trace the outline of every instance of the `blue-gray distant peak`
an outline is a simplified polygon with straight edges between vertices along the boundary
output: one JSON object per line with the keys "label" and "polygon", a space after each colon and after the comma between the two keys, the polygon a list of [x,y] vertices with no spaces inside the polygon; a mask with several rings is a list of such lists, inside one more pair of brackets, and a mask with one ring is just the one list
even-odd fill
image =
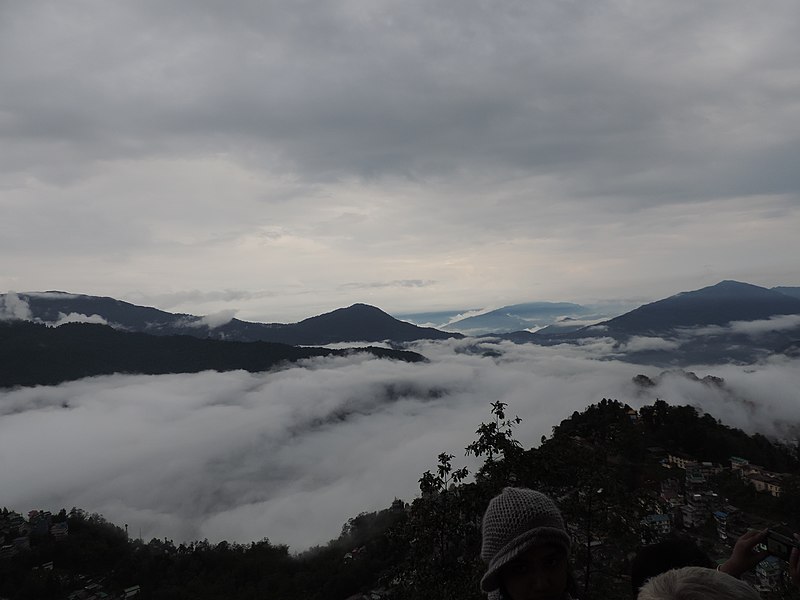
{"label": "blue-gray distant peak", "polygon": [[506,306],[478,315],[464,318],[450,323],[446,328],[470,334],[500,333],[539,328],[555,323],[559,319],[565,317],[578,317],[588,315],[591,311],[586,307],[576,304],[565,302],[530,302]]}

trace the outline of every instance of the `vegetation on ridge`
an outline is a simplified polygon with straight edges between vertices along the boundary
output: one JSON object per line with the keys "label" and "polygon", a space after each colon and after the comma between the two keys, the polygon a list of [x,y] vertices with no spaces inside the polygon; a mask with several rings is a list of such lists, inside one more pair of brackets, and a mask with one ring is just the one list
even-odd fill
{"label": "vegetation on ridge", "polygon": [[241,369],[253,372],[265,371],[284,363],[320,356],[340,356],[359,351],[366,352],[380,358],[389,358],[412,362],[424,361],[425,357],[415,352],[372,347],[345,350],[299,347],[267,342],[239,342],[202,339],[183,335],[161,336],[119,331],[105,325],[81,323],[70,323],[55,327],[24,321],[0,322],[0,387],[43,385],[53,385],[86,377],[119,373],[151,374],[194,373],[206,370],[226,371]]}

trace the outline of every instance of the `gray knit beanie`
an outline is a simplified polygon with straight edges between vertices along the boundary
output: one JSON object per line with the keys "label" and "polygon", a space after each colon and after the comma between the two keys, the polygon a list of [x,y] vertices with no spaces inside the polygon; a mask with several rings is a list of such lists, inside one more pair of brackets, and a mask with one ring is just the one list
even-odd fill
{"label": "gray knit beanie", "polygon": [[533,546],[551,544],[564,549],[569,554],[570,540],[560,513],[552,499],[542,493],[528,489],[508,487],[491,500],[483,518],[481,559],[488,564],[488,569],[481,581],[481,589],[485,592],[492,592],[500,587],[498,572],[506,564]]}

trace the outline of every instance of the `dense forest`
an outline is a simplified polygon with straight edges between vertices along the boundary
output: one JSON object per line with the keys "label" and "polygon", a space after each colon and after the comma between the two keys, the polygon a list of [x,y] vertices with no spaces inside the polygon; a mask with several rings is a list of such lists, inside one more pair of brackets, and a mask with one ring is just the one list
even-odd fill
{"label": "dense forest", "polygon": [[202,339],[185,335],[155,336],[142,333],[120,331],[105,325],[82,323],[70,323],[55,327],[24,321],[0,322],[0,387],[51,385],[87,377],[117,373],[155,374],[194,373],[206,370],[227,371],[240,369],[252,372],[266,371],[282,364],[315,357],[346,355],[355,352],[366,352],[377,357],[416,362],[424,361],[424,357],[414,352],[374,347],[340,350],[321,348],[297,347],[279,343],[221,341],[208,338]]}
{"label": "dense forest", "polygon": [[[689,406],[672,406],[660,400],[635,412],[618,401],[604,399],[558,424],[538,448],[525,449],[515,440],[514,429],[521,424],[500,401],[491,405],[491,418],[476,430],[476,439],[464,451],[484,460],[478,472],[469,474],[452,453],[442,452],[433,468],[420,476],[420,495],[409,503],[398,499],[384,510],[359,514],[344,524],[339,538],[294,556],[285,545],[265,539],[247,544],[197,542],[177,545],[169,539],[130,540],[122,528],[76,508],[53,517],[68,523],[69,534],[64,540],[32,536],[30,549],[0,561],[0,597],[11,600],[63,598],[89,581],[97,582],[111,596],[137,584],[141,600],[182,599],[311,599],[342,600],[362,597],[408,599],[479,599],[478,582],[484,568],[479,559],[481,517],[489,499],[508,484],[541,489],[557,500],[574,541],[573,564],[581,598],[629,598],[628,561],[642,540],[641,517],[654,511],[660,481],[676,473],[664,467],[653,447],[725,463],[732,453],[773,470],[789,473],[782,498],[774,498],[724,476],[720,481],[729,501],[800,530],[800,497],[798,448],[733,429]],[[52,569],[36,568],[51,561]]]}

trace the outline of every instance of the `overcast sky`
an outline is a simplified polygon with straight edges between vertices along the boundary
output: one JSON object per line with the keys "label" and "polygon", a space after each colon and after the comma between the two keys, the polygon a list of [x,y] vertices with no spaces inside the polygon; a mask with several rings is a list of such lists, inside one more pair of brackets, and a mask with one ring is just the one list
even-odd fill
{"label": "overcast sky", "polygon": [[800,285],[800,126],[800,3],[776,0],[766,5],[740,0],[688,2],[618,1],[339,0],[334,2],[243,0],[40,1],[0,0],[0,291],[58,290],[104,295],[197,315],[236,309],[241,319],[290,321],[362,300],[392,312],[492,306],[535,300],[653,299],[733,278],[762,285]]}
{"label": "overcast sky", "polygon": [[[509,404],[510,415],[524,418],[514,435],[529,448],[563,419],[606,396],[638,407],[659,397],[673,403],[699,406],[730,425],[781,437],[800,422],[798,361],[779,356],[745,369],[731,365],[695,368],[699,377],[711,374],[725,378],[725,387],[710,386],[675,375],[664,377],[654,389],[640,390],[630,380],[639,373],[655,377],[661,369],[612,361],[592,360],[612,352],[611,340],[560,348],[485,342],[473,354],[467,351],[473,341],[422,342],[416,347],[432,361],[416,364],[360,357],[316,359],[279,372],[253,374],[242,372],[142,376],[126,375],[91,378],[55,386],[0,391],[0,504],[21,511],[78,507],[100,513],[120,526],[128,522],[132,536],[173,538],[176,542],[203,538],[247,542],[267,537],[296,551],[336,538],[346,520],[362,512],[386,508],[396,496],[411,501],[419,492],[417,481],[426,469],[434,469],[439,452],[454,453],[453,465],[475,466],[462,455],[480,423],[489,419],[489,403],[498,399]],[[502,353],[498,359],[481,355],[487,349]]]}

